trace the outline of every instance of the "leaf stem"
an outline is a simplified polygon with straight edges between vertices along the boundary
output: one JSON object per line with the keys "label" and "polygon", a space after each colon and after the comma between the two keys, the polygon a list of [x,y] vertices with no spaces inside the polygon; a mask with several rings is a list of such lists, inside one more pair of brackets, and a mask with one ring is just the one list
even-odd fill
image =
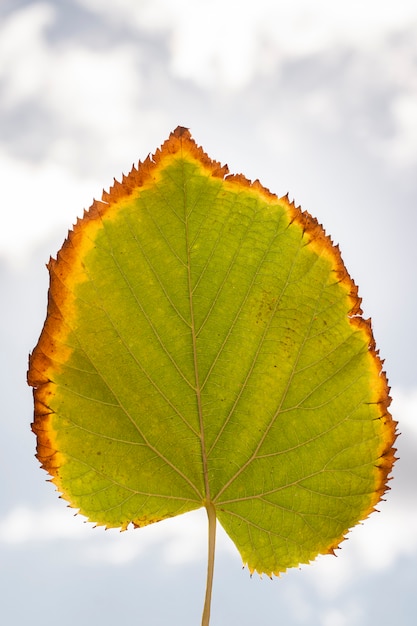
{"label": "leaf stem", "polygon": [[213,579],[215,553],[216,531],[216,512],[214,504],[211,501],[206,503],[206,507],[208,519],[208,563],[207,570],[206,591],[201,626],[209,626]]}

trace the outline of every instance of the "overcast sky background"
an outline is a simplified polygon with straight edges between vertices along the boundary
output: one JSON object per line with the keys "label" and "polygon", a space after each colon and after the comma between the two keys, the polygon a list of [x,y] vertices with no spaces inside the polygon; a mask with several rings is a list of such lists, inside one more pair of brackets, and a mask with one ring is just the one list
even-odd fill
{"label": "overcast sky background", "polygon": [[45,263],[61,246],[71,224],[112,181],[159,146],[178,124],[186,126],[211,157],[229,165],[230,171],[258,179],[278,196],[287,193],[317,218],[340,247],[346,264],[360,291],[366,316],[372,316],[374,332],[392,387],[392,413],[400,421],[399,456],[390,491],[377,512],[351,533],[336,558],[328,556],[272,581],[248,576],[235,549],[220,532],[214,587],[212,626],[247,626],[258,623],[317,626],[415,625],[417,617],[417,501],[415,484],[417,449],[416,315],[417,221],[417,5],[415,1],[261,0],[67,0],[45,1],[0,0],[0,282],[1,287],[0,542],[0,622],[10,625],[131,624],[195,626],[200,623],[206,569],[206,525],[203,511],[130,532],[104,531],[82,522],[58,497],[34,457],[35,439],[31,433],[32,395],[25,383],[28,353],[36,344],[45,316],[48,279]]}

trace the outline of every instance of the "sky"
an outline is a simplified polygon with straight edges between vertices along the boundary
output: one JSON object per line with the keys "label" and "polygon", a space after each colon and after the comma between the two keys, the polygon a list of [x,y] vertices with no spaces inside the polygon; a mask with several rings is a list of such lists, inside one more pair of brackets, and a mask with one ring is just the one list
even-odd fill
{"label": "sky", "polygon": [[273,580],[249,576],[229,539],[219,530],[213,601],[213,626],[259,622],[315,626],[415,625],[417,614],[417,502],[415,478],[417,451],[416,296],[417,108],[417,6],[414,0],[343,2],[335,0],[259,0],[253,3],[231,0],[67,0],[45,1],[0,0],[0,254],[1,318],[0,381],[3,404],[0,415],[0,553],[1,623],[48,625],[135,623],[196,625],[200,620],[205,580],[206,516],[202,510],[139,530],[123,533],[93,528],[61,501],[34,457],[35,439],[30,430],[33,412],[31,391],[26,385],[27,356],[38,340],[45,316],[48,278],[45,262],[58,251],[76,217],[138,161],[156,150],[178,124],[189,128],[197,143],[213,158],[280,195],[287,194],[317,218],[337,244],[362,297],[365,317],[372,317],[374,333],[392,389],[392,413],[399,422],[398,461],[386,500],[370,518],[352,531],[335,558],[327,556]]}

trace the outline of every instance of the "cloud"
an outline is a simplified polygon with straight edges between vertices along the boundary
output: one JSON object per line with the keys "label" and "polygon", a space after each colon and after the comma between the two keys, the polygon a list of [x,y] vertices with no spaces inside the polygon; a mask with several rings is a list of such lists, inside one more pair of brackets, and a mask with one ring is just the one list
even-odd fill
{"label": "cloud", "polygon": [[[182,565],[189,562],[205,560],[206,556],[207,528],[206,512],[202,509],[138,529],[129,528],[125,533],[114,529],[106,530],[102,527],[96,527],[58,501],[56,505],[37,510],[21,505],[12,510],[0,520],[0,543],[17,548],[22,545],[53,544],[57,541],[71,543],[80,561],[99,562],[106,564],[122,565],[137,559],[146,553],[153,552],[160,561],[167,565]],[[237,556],[236,550],[221,526],[218,530],[217,552],[233,552]]]}
{"label": "cloud", "polygon": [[[143,88],[138,70],[137,49],[133,42],[113,41],[107,46],[91,46],[75,38],[51,39],[48,35],[57,18],[57,8],[49,4],[36,3],[12,14],[3,24],[0,30],[0,58],[13,61],[1,63],[0,78],[3,83],[4,98],[2,104],[6,112],[15,107],[30,104],[34,107],[41,107],[51,127],[57,119],[59,125],[49,147],[49,157],[63,161],[68,150],[71,157],[71,146],[66,142],[62,143],[59,126],[64,126],[66,135],[74,133],[79,140],[81,132],[91,135],[123,136],[131,130],[131,122]],[[112,145],[112,150],[117,150],[117,146]]]}
{"label": "cloud", "polygon": [[361,623],[361,611],[356,602],[347,607],[339,608],[333,608],[322,612],[319,617],[319,622],[320,626],[350,626],[353,624]]}
{"label": "cloud", "polygon": [[417,6],[413,0],[402,0],[392,3],[371,0],[346,3],[322,0],[313,3],[309,0],[260,0],[242,5],[241,0],[177,0],[146,0],[139,4],[132,0],[121,0],[116,14],[112,2],[97,0],[78,0],[79,4],[111,22],[117,21],[141,37],[144,33],[157,38],[166,49],[170,74],[174,80],[184,81],[210,94],[233,98],[247,92],[261,90],[259,97],[262,102],[262,91],[278,84],[278,98],[289,101],[299,117],[310,119],[311,123],[330,132],[343,128],[348,120],[369,151],[396,168],[413,165],[417,159],[417,134],[415,108],[417,97],[417,84],[415,76],[415,60],[417,53]]}
{"label": "cloud", "polygon": [[[80,179],[69,169],[49,161],[37,164],[19,159],[0,151],[0,170],[2,174],[2,204],[4,209],[2,215],[2,227],[0,231],[0,247],[2,255],[15,265],[20,266],[25,263],[33,252],[34,244],[51,236],[55,233],[61,233],[57,240],[59,247],[67,234],[68,229],[76,219],[77,215],[82,213],[82,208],[95,192],[100,189],[97,182],[91,179]],[[52,255],[57,252],[51,250]]]}
{"label": "cloud", "polygon": [[117,15],[113,13],[111,2],[98,0],[78,0],[80,5],[107,17],[134,25],[141,30],[166,34],[171,54],[171,69],[177,77],[193,80],[202,87],[211,88],[219,85],[223,88],[237,89],[245,86],[258,74],[275,71],[284,60],[297,59],[323,53],[333,49],[343,47],[366,50],[380,45],[385,38],[394,32],[409,27],[410,21],[417,20],[417,10],[413,0],[401,0],[395,3],[381,3],[376,0],[345,3],[328,0],[318,0],[313,4],[308,0],[287,0],[279,3],[274,0],[261,0],[243,5],[240,0],[180,0],[174,3],[169,0],[146,0],[139,5],[133,0],[122,0],[118,5]]}
{"label": "cloud", "polygon": [[40,69],[45,67],[48,53],[45,38],[45,32],[52,23],[54,18],[54,11],[51,5],[44,3],[37,3],[33,5],[15,12],[2,22],[0,29],[0,56],[2,60],[0,72],[0,78],[3,84],[2,108],[10,109],[25,100],[34,97],[43,88],[44,74]]}
{"label": "cloud", "polygon": [[414,93],[412,92],[404,94],[400,94],[393,102],[393,115],[397,133],[392,139],[387,141],[386,145],[384,146],[391,156],[390,158],[395,159],[398,164],[408,165],[413,160],[416,155],[417,137],[417,88]]}
{"label": "cloud", "polygon": [[67,540],[82,537],[85,530],[78,519],[57,507],[47,507],[42,510],[37,511],[33,510],[26,506],[20,505],[8,513],[0,522],[0,542],[13,545],[36,542],[48,542],[63,539]]}
{"label": "cloud", "polygon": [[[227,92],[237,106],[242,97],[254,97],[259,89],[255,107],[242,118],[242,124],[253,124],[254,132],[268,149],[278,135],[287,139],[287,143],[299,151],[309,127],[334,133],[351,123],[353,132],[361,133],[367,150],[397,168],[417,162],[417,127],[414,113],[417,91],[415,74],[417,7],[411,0],[380,4],[373,0],[366,3],[337,3],[321,0],[313,5],[305,0],[279,3],[269,0],[243,5],[237,1],[170,0],[120,1],[116,11],[113,2],[98,0],[78,0],[79,20],[88,10],[101,20],[90,21],[91,35],[100,31],[102,38],[62,34],[58,29],[59,6],[54,3],[32,3],[7,15],[0,26],[0,83],[3,89],[0,110],[5,122],[5,139],[0,147],[0,164],[3,178],[2,199],[7,211],[0,237],[1,253],[16,263],[30,255],[33,245],[51,236],[55,229],[70,225],[114,177],[119,177],[129,160],[155,149],[171,126],[166,122],[173,116],[171,96],[182,80],[208,93],[214,104],[201,111],[201,123],[219,124],[216,109]],[[157,73],[164,48],[170,75]],[[187,108],[187,90],[183,91],[184,116],[199,119],[196,112]],[[282,69],[301,62],[298,78],[293,71],[281,77]],[[344,48],[354,53],[342,62],[336,53]]]}
{"label": "cloud", "polygon": [[393,388],[391,394],[393,400],[391,410],[395,417],[399,422],[399,429],[401,432],[403,437],[413,438],[415,443],[417,443],[417,422],[416,418],[417,412],[417,389],[409,389]]}
{"label": "cloud", "polygon": [[[59,228],[62,233],[62,241],[71,225],[91,203],[94,195],[101,196],[102,182],[94,178],[94,173],[108,166],[110,154],[113,162],[120,160],[124,166],[133,145],[138,116],[137,107],[142,88],[136,55],[131,44],[114,44],[105,49],[90,48],[74,39],[53,41],[47,35],[56,18],[57,9],[50,4],[35,3],[11,14],[0,26],[0,82],[3,94],[0,107],[4,120],[15,131],[6,133],[6,139],[0,146],[0,170],[2,174],[2,204],[5,208],[0,236],[0,252],[13,263],[22,264],[33,251],[33,245],[52,236]],[[145,144],[152,128],[160,126],[164,116],[157,111],[142,111],[139,122],[143,125],[141,137]],[[109,172],[108,184],[113,180]]]}

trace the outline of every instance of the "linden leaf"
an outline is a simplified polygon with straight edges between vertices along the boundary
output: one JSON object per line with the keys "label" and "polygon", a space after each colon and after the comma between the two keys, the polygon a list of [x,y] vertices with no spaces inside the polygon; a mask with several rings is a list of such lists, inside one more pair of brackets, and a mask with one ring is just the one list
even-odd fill
{"label": "linden leaf", "polygon": [[205,506],[212,522],[217,518],[231,538],[251,572],[277,574],[335,549],[350,528],[370,514],[386,489],[394,459],[395,423],[388,412],[389,391],[368,321],[362,318],[357,288],[347,273],[338,250],[312,216],[241,176],[228,176],[227,168],[209,159],[184,128],[178,128],[155,154],[113,187],[79,219],[55,259],[49,261],[50,283],[47,318],[38,343],[31,356],[28,382],[34,387],[35,413],[33,429],[38,438],[37,456],[64,498],[90,520],[109,527],[141,526]]}

